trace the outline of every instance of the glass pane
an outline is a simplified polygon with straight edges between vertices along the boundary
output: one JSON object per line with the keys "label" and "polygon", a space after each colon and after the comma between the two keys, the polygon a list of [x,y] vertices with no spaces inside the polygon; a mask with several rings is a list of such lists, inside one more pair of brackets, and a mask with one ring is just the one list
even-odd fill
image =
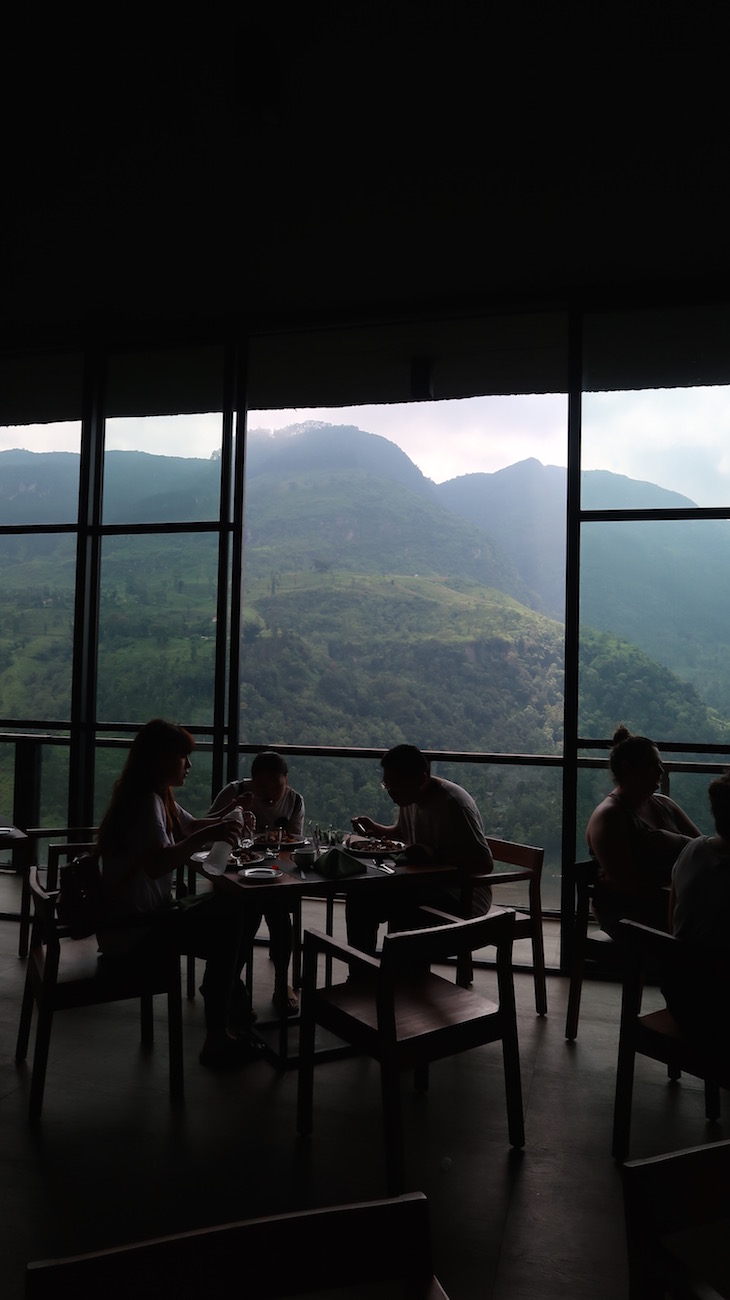
{"label": "glass pane", "polygon": [[80,446],[81,426],[79,421],[0,428],[0,524],[14,526],[37,524],[76,523],[78,514]]}
{"label": "glass pane", "polygon": [[[31,814],[26,824],[48,827],[67,825],[68,811],[69,746],[67,733],[49,733],[45,734],[59,734],[59,744],[44,743],[39,735],[37,741],[40,758],[40,781],[37,810]],[[16,747],[11,737],[0,745],[0,809],[5,820],[11,821],[14,808]],[[33,764],[34,760],[29,754],[29,761]],[[26,738],[25,745],[28,750],[29,744]],[[28,737],[28,732],[24,731],[23,736]]]}
{"label": "glass pane", "polygon": [[565,552],[565,468],[566,436],[566,399],[549,397],[502,398],[314,412],[302,423],[294,412],[252,413],[249,418],[245,544],[242,694],[243,740],[253,743],[311,743],[386,747],[405,740],[426,749],[559,754],[563,715],[563,636]]}
{"label": "glass pane", "polygon": [[104,538],[102,550],[99,638],[98,716],[101,721],[143,722],[154,716],[164,716],[175,722],[203,725],[211,722],[213,713],[216,627],[217,537],[203,533],[192,540],[182,535],[159,535]]}
{"label": "glass pane", "polygon": [[[191,757],[191,769],[183,787],[175,790],[175,796],[178,802],[196,817],[205,815],[211,803],[211,779],[212,757],[205,738],[196,741],[196,746]],[[127,735],[123,744],[112,747],[104,744],[103,740],[98,739],[95,762],[95,784],[94,813],[96,824],[100,821],[110,801],[114,784],[122,771],[133,736]]]}
{"label": "glass pane", "polygon": [[4,717],[61,720],[70,717],[76,540],[74,535],[0,535],[0,695]]}
{"label": "glass pane", "polygon": [[700,519],[696,521],[586,522],[581,530],[581,620],[579,734],[587,738],[611,737],[618,722],[658,740],[730,741],[730,611],[724,598],[730,554],[730,522]]}
{"label": "glass pane", "polygon": [[582,410],[582,509],[654,509],[696,506],[724,506],[730,503],[730,458],[727,451],[730,434],[730,386],[665,389],[644,389],[636,392],[584,392]]}
{"label": "glass pane", "polygon": [[199,521],[217,521],[219,514],[222,422],[220,414],[109,418],[106,423],[103,510],[105,524],[124,523]]}

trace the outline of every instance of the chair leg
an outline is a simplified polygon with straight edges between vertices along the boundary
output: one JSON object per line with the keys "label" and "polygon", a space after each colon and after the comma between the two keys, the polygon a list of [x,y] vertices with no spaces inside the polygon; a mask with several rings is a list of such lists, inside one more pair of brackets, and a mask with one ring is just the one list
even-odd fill
{"label": "chair leg", "polygon": [[301,940],[302,930],[302,902],[300,898],[292,910],[292,985],[295,990],[299,990],[301,986],[302,968],[301,970],[302,958]]}
{"label": "chair leg", "polygon": [[195,958],[192,954],[188,954],[186,958],[186,995],[188,1000],[194,1000],[196,992],[196,982],[195,973],[196,965]]}
{"label": "chair leg", "polygon": [[614,1159],[621,1161],[628,1155],[635,1062],[634,1047],[619,1042],[613,1128],[612,1153]]}
{"label": "chair leg", "polygon": [[423,1093],[428,1090],[429,1082],[429,1067],[428,1062],[415,1067],[414,1072],[414,1088],[416,1092]]}
{"label": "chair leg", "polygon": [[173,1098],[183,1097],[184,1089],[182,1017],[182,1005],[180,981],[180,972],[178,967],[177,972],[177,978],[172,980],[167,990],[168,1036],[169,1068],[170,1094]]}
{"label": "chair leg", "polygon": [[510,1026],[503,1036],[502,1041],[509,1142],[513,1148],[521,1149],[525,1146],[524,1118],[516,1018],[513,1026]]}
{"label": "chair leg", "polygon": [[381,1062],[381,1084],[386,1162],[387,1192],[389,1196],[401,1195],[405,1190],[405,1168],[399,1075],[397,1069],[385,1062]]}
{"label": "chair leg", "polygon": [[[326,920],[325,929],[328,936],[332,937],[334,930],[334,896],[328,896],[326,900]],[[329,987],[332,983],[332,974],[333,964],[331,955],[328,953],[325,957],[325,986]]]}
{"label": "chair leg", "polygon": [[547,1014],[546,973],[545,968],[543,927],[541,907],[539,902],[531,904],[531,914],[533,965],[535,992],[535,1002],[537,1014],[542,1016]]}
{"label": "chair leg", "polygon": [[33,1065],[29,1104],[29,1117],[32,1122],[39,1119],[41,1115],[50,1042],[53,1014],[51,1010],[39,1006],[39,1011]]}
{"label": "chair leg", "polygon": [[141,997],[140,1002],[141,1024],[141,1042],[146,1047],[151,1046],[154,1040],[153,1001],[152,994],[148,993],[144,993]]}
{"label": "chair leg", "polygon": [[317,954],[308,953],[305,946],[305,952],[301,1006],[298,1070],[297,1112],[296,1123],[298,1134],[307,1135],[311,1133],[313,1125],[313,1087],[315,1056],[315,1020],[313,1006],[315,992],[317,965]]}
{"label": "chair leg", "polygon": [[580,952],[576,952],[573,962],[570,978],[569,993],[565,1032],[565,1038],[572,1043],[577,1037],[583,978],[584,957],[582,947]]}
{"label": "chair leg", "polygon": [[30,979],[26,978],[23,996],[15,1057],[16,1062],[23,1062],[27,1056],[30,1032],[35,998]]}
{"label": "chair leg", "polygon": [[473,962],[471,953],[458,954],[457,961],[456,983],[461,987],[467,989],[473,984]]}
{"label": "chair leg", "polygon": [[720,1091],[717,1079],[706,1079],[704,1087],[705,1095],[705,1112],[707,1120],[714,1123],[720,1119]]}

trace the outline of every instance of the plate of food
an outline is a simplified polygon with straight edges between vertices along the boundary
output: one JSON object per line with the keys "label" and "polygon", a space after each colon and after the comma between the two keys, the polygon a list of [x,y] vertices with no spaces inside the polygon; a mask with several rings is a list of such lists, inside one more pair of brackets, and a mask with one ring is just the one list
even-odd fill
{"label": "plate of food", "polygon": [[229,857],[229,864],[239,867],[250,867],[265,862],[265,854],[256,849],[236,849]]}
{"label": "plate of food", "polygon": [[251,883],[271,883],[280,878],[283,874],[281,869],[270,866],[259,866],[247,867],[239,870],[238,874]]}
{"label": "plate of food", "polygon": [[405,843],[387,838],[355,836],[349,838],[345,846],[348,851],[356,856],[361,856],[370,858],[387,857],[400,852],[405,848]]}
{"label": "plate of food", "polygon": [[[277,827],[254,836],[254,847],[274,849],[279,848],[279,831]],[[288,851],[307,846],[310,842],[300,835],[296,835],[282,830],[281,835],[281,848]]]}

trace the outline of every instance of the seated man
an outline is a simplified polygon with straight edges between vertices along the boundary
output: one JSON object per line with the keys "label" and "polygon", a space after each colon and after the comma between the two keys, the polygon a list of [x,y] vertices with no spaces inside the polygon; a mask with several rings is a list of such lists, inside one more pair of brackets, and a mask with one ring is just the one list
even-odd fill
{"label": "seated man", "polygon": [[[301,836],[304,822],[304,803],[302,797],[288,785],[288,766],[283,756],[268,749],[257,754],[252,761],[250,778],[229,783],[216,797],[209,814],[213,815],[234,801],[245,811],[251,811],[255,817],[257,834],[280,827],[293,836]],[[297,1015],[298,999],[294,989],[288,985],[288,969],[292,947],[292,927],[289,912],[279,908],[272,908],[267,911],[262,910],[252,923],[254,935],[264,914],[269,931],[275,971],[274,1004],[280,1015]]]}
{"label": "seated man", "polygon": [[[382,756],[383,786],[400,811],[394,825],[382,825],[365,816],[353,818],[353,826],[369,835],[400,840],[406,845],[406,857],[414,863],[452,864],[460,869],[466,885],[469,875],[491,872],[493,860],[484,832],[480,814],[472,797],[458,785],[431,775],[429,762],[415,745],[400,744]],[[396,920],[399,929],[409,926],[408,913],[426,904],[460,915],[462,890],[424,884],[409,890],[405,900],[401,891],[394,891],[389,899],[383,889],[371,900],[349,895],[346,906],[347,934],[351,945],[371,954],[376,950],[378,924],[385,920]],[[491,903],[491,888],[482,881],[471,890],[470,914],[474,916],[488,913]]]}

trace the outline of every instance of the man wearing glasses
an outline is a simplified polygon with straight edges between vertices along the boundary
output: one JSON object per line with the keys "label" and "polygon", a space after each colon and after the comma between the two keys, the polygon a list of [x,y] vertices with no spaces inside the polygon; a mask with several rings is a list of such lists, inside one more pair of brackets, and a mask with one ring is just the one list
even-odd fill
{"label": "man wearing glasses", "polygon": [[[460,785],[431,775],[429,762],[415,745],[401,744],[387,751],[381,759],[383,774],[382,785],[398,808],[398,817],[394,825],[383,825],[366,816],[353,817],[353,826],[370,836],[401,841],[406,845],[403,857],[413,863],[433,863],[458,867],[464,876],[492,872],[493,861],[478,808],[472,797]],[[385,890],[371,899],[351,894],[347,898],[346,913],[348,944],[371,954],[376,951],[378,926],[381,921],[392,920],[398,929],[408,928],[415,909],[424,903],[458,915],[462,913],[462,891],[458,888],[435,887],[425,884],[409,889],[406,901],[398,892],[389,899]],[[482,881],[471,889],[470,915],[487,913],[491,903],[491,887]]]}

